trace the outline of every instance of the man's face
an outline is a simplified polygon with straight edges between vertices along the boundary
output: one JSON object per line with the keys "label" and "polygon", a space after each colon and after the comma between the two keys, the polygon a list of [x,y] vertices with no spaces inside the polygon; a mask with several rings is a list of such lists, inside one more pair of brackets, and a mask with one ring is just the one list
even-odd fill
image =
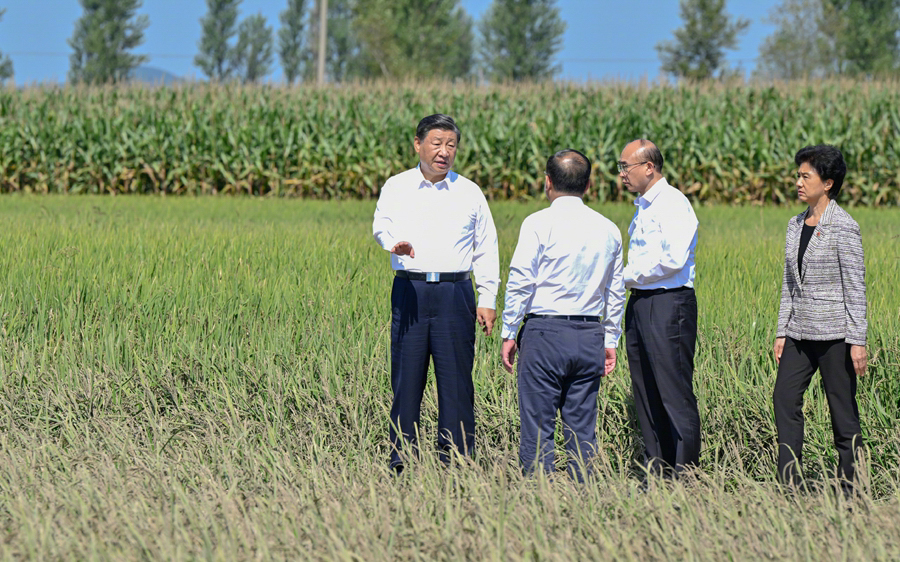
{"label": "man's face", "polygon": [[414,147],[420,159],[420,167],[423,174],[426,178],[436,177],[442,179],[449,171],[454,163],[457,147],[457,135],[453,131],[437,129],[433,129],[428,132],[423,140],[414,138]]}
{"label": "man's face", "polygon": [[619,174],[623,184],[627,190],[633,193],[641,193],[649,181],[647,174],[647,162],[637,157],[637,153],[640,147],[639,143],[631,143],[623,149],[618,162]]}

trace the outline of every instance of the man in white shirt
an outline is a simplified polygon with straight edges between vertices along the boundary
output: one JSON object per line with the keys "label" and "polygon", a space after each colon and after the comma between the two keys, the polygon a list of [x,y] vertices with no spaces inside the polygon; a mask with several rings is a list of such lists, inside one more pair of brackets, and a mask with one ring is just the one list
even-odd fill
{"label": "man in white shirt", "polygon": [[694,356],[697,331],[697,303],[693,287],[695,270],[694,262],[698,228],[697,218],[687,198],[662,177],[663,156],[651,141],[640,139],[628,144],[622,151],[618,165],[621,179],[628,190],[639,195],[635,202],[637,209],[630,226],[628,262],[624,272],[625,286],[632,291],[625,312],[626,345],[636,408],[646,450],[646,468],[650,474],[677,476],[685,469],[698,465],[701,441],[699,413],[693,389]]}
{"label": "man in white shirt", "polygon": [[[558,409],[562,420],[570,472],[580,480],[582,476],[581,467],[588,464],[596,449],[597,396],[601,377],[614,369],[625,295],[623,280],[623,252],[621,235],[613,223],[584,204],[582,198],[589,185],[591,165],[587,157],[575,150],[562,150],[550,158],[546,169],[545,190],[551,206],[527,217],[521,227],[518,244],[511,262],[504,309],[502,359],[505,367],[511,374],[517,351],[521,348],[517,368],[521,428],[520,461],[527,474],[538,468],[548,473],[554,472],[554,433]],[[523,317],[525,321],[517,342],[516,335]]]}
{"label": "man in white shirt", "polygon": [[[434,360],[439,412],[437,442],[442,461],[449,462],[451,449],[473,456],[475,448],[474,390],[472,375],[476,321],[489,336],[495,320],[496,296],[499,284],[499,262],[496,230],[485,197],[477,185],[451,170],[461,136],[453,118],[438,114],[423,118],[418,125],[413,143],[419,158],[418,166],[388,179],[382,189],[374,215],[373,234],[378,244],[391,253],[392,268],[395,272],[391,296],[392,313],[391,334],[391,377],[393,394],[390,437],[392,443],[391,468],[398,472],[403,469],[403,447],[408,444],[414,456],[417,451],[417,435],[429,358]],[[478,298],[477,308],[469,272],[474,272]]]}

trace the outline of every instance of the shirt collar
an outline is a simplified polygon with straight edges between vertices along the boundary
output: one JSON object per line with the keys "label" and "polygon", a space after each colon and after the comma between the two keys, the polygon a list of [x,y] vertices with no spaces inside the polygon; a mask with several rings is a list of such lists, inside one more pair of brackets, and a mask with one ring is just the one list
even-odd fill
{"label": "shirt collar", "polygon": [[420,167],[417,163],[416,170],[420,181],[418,185],[420,187],[424,186],[429,187],[433,186],[439,189],[449,189],[451,183],[456,173],[451,170],[450,169],[444,179],[434,184],[425,178],[421,171]]}
{"label": "shirt collar", "polygon": [[568,207],[583,206],[584,204],[582,198],[579,196],[572,196],[564,195],[558,197],[551,203],[551,207]]}
{"label": "shirt collar", "polygon": [[662,177],[647,190],[644,194],[635,199],[634,204],[642,208],[647,208],[660,195],[664,188],[669,186],[665,177]]}

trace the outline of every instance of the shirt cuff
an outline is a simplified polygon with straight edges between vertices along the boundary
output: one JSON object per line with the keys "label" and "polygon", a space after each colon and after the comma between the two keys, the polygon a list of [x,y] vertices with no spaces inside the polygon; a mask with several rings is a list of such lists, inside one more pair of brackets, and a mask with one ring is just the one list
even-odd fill
{"label": "shirt cuff", "polygon": [[605,348],[610,348],[615,349],[618,345],[619,335],[614,336],[610,334],[606,334],[605,339]]}
{"label": "shirt cuff", "polygon": [[502,339],[515,339],[517,334],[518,326],[510,326],[504,325],[501,334]]}
{"label": "shirt cuff", "polygon": [[480,294],[479,292],[477,308],[487,308],[491,309],[496,310],[496,296],[489,293],[485,292]]}

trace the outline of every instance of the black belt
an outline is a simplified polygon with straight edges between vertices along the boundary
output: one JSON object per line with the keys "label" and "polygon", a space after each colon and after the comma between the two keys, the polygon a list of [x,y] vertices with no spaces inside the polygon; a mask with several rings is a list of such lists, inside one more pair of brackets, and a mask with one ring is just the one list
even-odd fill
{"label": "black belt", "polygon": [[557,319],[586,322],[602,322],[602,317],[596,316],[570,315],[560,315],[538,314],[532,314],[530,313],[525,315],[525,320],[536,319]]}
{"label": "black belt", "polygon": [[398,277],[415,281],[424,281],[432,283],[465,281],[470,279],[470,271],[454,272],[418,272],[403,270],[396,270],[394,274]]}
{"label": "black belt", "polygon": [[643,289],[638,289],[632,288],[631,293],[636,296],[649,296],[656,295],[673,292],[678,292],[690,290],[694,290],[692,287],[682,286],[683,287],[671,288]]}

